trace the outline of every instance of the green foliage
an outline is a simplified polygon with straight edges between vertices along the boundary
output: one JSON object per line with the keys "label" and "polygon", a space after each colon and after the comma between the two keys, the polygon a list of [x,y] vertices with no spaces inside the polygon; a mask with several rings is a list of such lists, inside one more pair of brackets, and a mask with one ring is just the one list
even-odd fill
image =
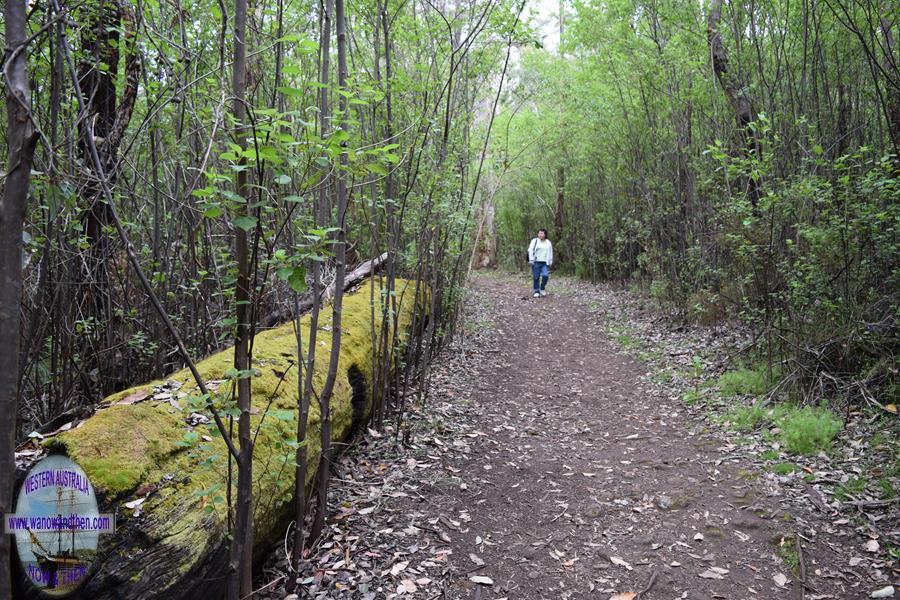
{"label": "green foliage", "polygon": [[799,410],[791,411],[780,421],[781,437],[788,452],[795,454],[801,454],[808,455],[829,449],[833,440],[842,427],[842,421],[829,410],[822,408],[805,407]]}
{"label": "green foliage", "polygon": [[689,390],[682,395],[682,401],[687,405],[693,405],[699,403],[703,398],[704,394],[696,390]]}
{"label": "green foliage", "polygon": [[781,475],[788,475],[800,469],[796,464],[790,463],[779,463],[772,466],[771,469],[774,473]]}
{"label": "green foliage", "polygon": [[852,496],[855,496],[865,491],[867,484],[866,478],[860,477],[851,477],[845,482],[837,486],[834,491],[834,497],[841,501],[845,501],[850,500]]}
{"label": "green foliage", "polygon": [[[614,280],[646,294],[674,317],[707,324],[738,317],[758,335],[757,360],[791,366],[774,372],[775,379],[791,374],[779,389],[796,395],[816,384],[823,393],[840,397],[848,379],[864,379],[867,388],[891,390],[899,384],[897,323],[900,318],[900,184],[897,158],[877,95],[883,84],[849,65],[882,66],[859,45],[850,22],[868,31],[865,15],[852,5],[841,19],[825,6],[810,8],[822,29],[811,30],[779,1],[757,6],[750,15],[741,4],[723,16],[720,31],[736,78],[759,111],[747,126],[756,144],[749,152],[732,109],[710,66],[706,36],[694,35],[706,25],[705,5],[679,1],[651,5],[633,0],[575,4],[560,51],[524,50],[518,80],[497,118],[503,135],[493,143],[490,175],[502,183],[494,185],[499,262],[520,269],[522,249],[538,227],[545,227],[559,251],[558,268],[586,278]],[[775,29],[789,38],[814,40],[831,58],[814,65],[800,47],[787,47],[771,38]],[[735,393],[760,393],[777,382],[746,374],[753,381],[737,382]],[[785,69],[818,74],[816,83],[802,85],[781,76]],[[748,19],[769,23],[774,29],[748,27]],[[849,112],[847,90],[861,97]],[[825,97],[833,108],[819,110]]]}
{"label": "green foliage", "polygon": [[745,432],[757,429],[762,424],[769,420],[770,416],[770,411],[758,405],[746,407],[740,407],[728,413],[726,417],[734,429]]}
{"label": "green foliage", "polygon": [[766,382],[767,376],[764,368],[758,368],[752,369],[740,369],[724,373],[718,380],[717,384],[722,394],[726,396],[749,395],[758,396],[764,394],[768,387]]}
{"label": "green foliage", "polygon": [[[788,453],[807,455],[830,449],[834,439],[842,427],[842,421],[829,409],[808,407],[800,408],[789,405],[783,405],[767,408],[757,404],[749,406],[742,406],[732,409],[723,416],[723,420],[737,431],[746,432],[752,431],[765,427],[774,427],[773,431],[778,431],[778,440]],[[763,437],[771,440],[775,437],[764,430]],[[769,455],[767,459],[775,459],[778,455]]]}

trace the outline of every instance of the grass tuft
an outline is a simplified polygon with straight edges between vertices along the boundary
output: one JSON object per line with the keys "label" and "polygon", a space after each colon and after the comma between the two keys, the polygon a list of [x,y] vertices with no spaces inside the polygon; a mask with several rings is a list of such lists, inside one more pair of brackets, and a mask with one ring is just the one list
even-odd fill
{"label": "grass tuft", "polygon": [[831,411],[823,408],[806,407],[798,410],[789,411],[780,424],[782,439],[788,452],[795,454],[809,455],[828,449],[842,426],[841,420]]}
{"label": "grass tuft", "polygon": [[758,396],[764,394],[768,388],[766,372],[764,368],[749,369],[745,368],[724,373],[719,379],[717,383],[722,394],[726,396],[751,395]]}

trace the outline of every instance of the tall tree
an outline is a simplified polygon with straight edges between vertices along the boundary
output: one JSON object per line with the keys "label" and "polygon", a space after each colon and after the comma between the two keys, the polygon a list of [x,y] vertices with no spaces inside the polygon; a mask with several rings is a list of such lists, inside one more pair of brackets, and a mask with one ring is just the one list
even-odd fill
{"label": "tall tree", "polygon": [[[334,248],[335,265],[334,298],[332,305],[332,336],[328,370],[325,382],[319,396],[321,444],[318,478],[317,509],[311,532],[311,539],[318,539],[323,529],[327,510],[327,498],[333,452],[331,437],[330,404],[336,380],[341,347],[343,290],[346,266],[346,217],[348,204],[347,172],[348,168],[347,141],[349,136],[344,135],[342,140],[339,161],[336,171],[336,232]],[[347,24],[344,0],[335,0],[335,11],[338,65],[338,76],[340,131],[346,134],[347,130],[349,103],[347,93]]]}
{"label": "tall tree", "polygon": [[[13,511],[15,471],[15,440],[19,394],[17,379],[19,368],[20,308],[24,252],[23,225],[28,199],[31,169],[38,135],[31,116],[31,97],[27,64],[27,2],[6,2],[4,6],[5,32],[5,48],[3,74],[6,90],[7,127],[6,132],[8,157],[4,191],[0,205],[0,338],[9,342],[6,351],[0,352],[0,429],[0,516]],[[4,534],[0,536],[0,597],[11,597],[11,536]]]}
{"label": "tall tree", "polygon": [[[758,141],[753,124],[757,116],[746,86],[729,63],[729,58],[719,28],[722,16],[723,0],[711,0],[707,22],[707,36],[712,65],[716,77],[722,87],[735,115],[739,132],[743,138],[742,142],[748,155],[755,156],[758,152]],[[756,206],[759,200],[759,183],[757,177],[747,177],[747,194],[752,204]]]}
{"label": "tall tree", "polygon": [[248,171],[243,153],[247,148],[247,123],[246,90],[247,0],[234,0],[234,42],[232,76],[232,112],[238,145],[241,150],[241,166],[235,176],[235,193],[241,201],[237,210],[239,216],[234,221],[235,254],[237,273],[235,288],[236,332],[234,355],[234,367],[237,372],[237,394],[239,453],[237,458],[238,478],[234,528],[231,548],[226,597],[230,600],[247,597],[252,593],[253,509],[252,502],[253,440],[251,436],[251,337],[252,333],[251,314],[251,258],[248,240],[250,227],[246,224],[254,219],[248,183]]}

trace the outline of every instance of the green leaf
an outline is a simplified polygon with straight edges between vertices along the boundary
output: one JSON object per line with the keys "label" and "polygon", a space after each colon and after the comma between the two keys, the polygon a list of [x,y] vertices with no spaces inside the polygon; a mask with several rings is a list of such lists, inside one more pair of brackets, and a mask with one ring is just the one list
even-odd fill
{"label": "green leaf", "polygon": [[256,217],[246,216],[242,216],[233,220],[233,224],[237,227],[246,231],[249,231],[256,227],[257,223]]}
{"label": "green leaf", "polygon": [[384,176],[388,175],[387,169],[381,165],[377,163],[374,163],[366,165],[367,170],[373,173]]}
{"label": "green leaf", "polygon": [[306,269],[302,266],[296,266],[288,279],[288,282],[293,290],[298,293],[305,292],[307,288],[306,281]]}

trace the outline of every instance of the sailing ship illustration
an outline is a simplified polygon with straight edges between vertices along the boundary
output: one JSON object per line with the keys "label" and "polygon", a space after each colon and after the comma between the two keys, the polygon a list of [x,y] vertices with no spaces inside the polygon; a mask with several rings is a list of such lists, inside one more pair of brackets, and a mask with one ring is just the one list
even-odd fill
{"label": "sailing ship illustration", "polygon": [[35,532],[27,528],[30,540],[31,550],[36,560],[36,567],[31,565],[27,568],[29,577],[47,593],[54,595],[62,595],[74,590],[83,580],[96,552],[90,546],[96,546],[96,535],[79,530],[74,520],[68,521],[71,515],[84,513],[79,510],[80,504],[75,497],[75,490],[68,489],[66,494],[61,486],[56,488],[56,499],[43,501],[55,505],[53,512],[62,523],[68,523],[69,527],[60,526],[54,531],[43,531]]}

